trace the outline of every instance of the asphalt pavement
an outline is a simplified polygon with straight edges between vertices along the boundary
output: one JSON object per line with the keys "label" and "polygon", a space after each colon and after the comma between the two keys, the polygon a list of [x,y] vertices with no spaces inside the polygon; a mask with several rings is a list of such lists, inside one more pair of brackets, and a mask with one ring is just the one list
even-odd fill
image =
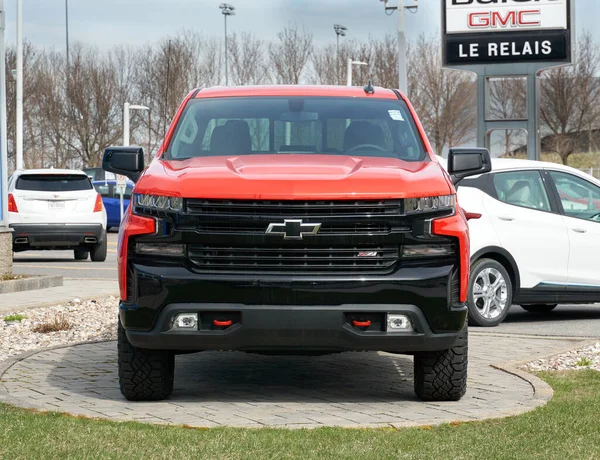
{"label": "asphalt pavement", "polygon": [[543,314],[535,314],[527,312],[517,305],[513,305],[504,322],[495,328],[469,328],[477,332],[489,333],[516,334],[545,336],[595,338],[600,337],[600,304],[593,305],[561,305],[551,312]]}
{"label": "asphalt pavement", "polygon": [[89,258],[85,261],[75,260],[74,255],[72,250],[64,251],[27,251],[14,254],[13,263],[13,273],[20,275],[60,275],[66,278],[76,278],[112,280],[117,280],[117,233],[113,231],[108,233],[108,250],[106,262],[92,262]]}
{"label": "asphalt pavement", "polygon": [[[474,331],[489,334],[514,334],[565,337],[600,337],[600,304],[596,305],[566,305],[557,307],[554,311],[546,314],[533,314],[525,311],[518,306],[513,306],[504,322],[496,328],[470,328]],[[116,283],[117,275],[116,263],[117,253],[117,233],[113,231],[108,234],[108,251],[107,260],[102,263],[87,261],[75,261],[72,251],[36,251],[16,253],[14,257],[14,274],[34,274],[61,275],[66,279],[109,280]],[[109,291],[114,291],[112,284],[97,286],[98,292]],[[63,290],[71,295],[72,288],[66,286]],[[77,292],[72,292],[75,297]]]}

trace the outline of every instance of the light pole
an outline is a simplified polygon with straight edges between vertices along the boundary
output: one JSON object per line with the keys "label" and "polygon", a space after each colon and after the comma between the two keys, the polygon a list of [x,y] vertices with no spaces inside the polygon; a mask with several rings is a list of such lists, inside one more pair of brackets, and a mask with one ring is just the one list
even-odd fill
{"label": "light pole", "polygon": [[226,86],[229,86],[228,79],[228,54],[227,31],[227,17],[235,15],[235,7],[231,5],[226,3],[222,3],[219,7],[224,15],[225,35],[225,66]]}
{"label": "light pole", "polygon": [[68,0],[65,0],[65,15],[66,37],[66,55],[67,71],[71,70],[70,69],[70,65],[69,44],[69,23],[68,4]]}
{"label": "light pole", "polygon": [[16,92],[16,169],[23,169],[23,29],[22,6],[22,0],[17,0],[17,37],[16,60],[17,73]]}
{"label": "light pole", "polygon": [[[123,146],[130,146],[130,110],[145,110],[150,111],[150,107],[139,105],[132,105],[127,102],[124,103],[123,122]],[[123,194],[126,187],[126,179],[118,176],[117,179],[117,188],[119,189],[120,201],[120,220],[122,220],[124,211],[123,208]]]}
{"label": "light pole", "polygon": [[11,238],[10,234],[4,235],[2,233],[7,233],[8,229],[7,182],[8,178],[7,143],[6,97],[6,77],[5,54],[5,19],[4,0],[0,0],[0,240],[8,238]]}
{"label": "light pole", "polygon": [[347,28],[344,26],[335,23],[334,28],[335,32],[337,36],[337,42],[336,67],[337,71],[336,78],[336,82],[339,86],[340,70],[340,63],[339,46],[339,42],[340,36],[341,36],[345,37],[346,35]]}
{"label": "light pole", "polygon": [[8,226],[8,201],[7,186],[8,172],[7,149],[7,127],[6,112],[5,47],[4,37],[5,33],[5,19],[4,0],[0,0],[0,275],[12,273],[12,265],[13,261],[12,252],[12,231]]}
{"label": "light pole", "polygon": [[368,65],[367,63],[359,61],[353,61],[352,58],[348,58],[347,67],[347,86],[352,86],[352,70],[353,72],[352,66],[355,65],[364,65],[364,66]]}
{"label": "light pole", "polygon": [[418,0],[412,0],[413,5],[407,6],[404,5],[404,0],[398,0],[399,2],[398,7],[388,7],[388,0],[380,0],[384,3],[386,14],[390,11],[398,10],[399,15],[398,30],[398,59],[399,81],[398,89],[402,92],[406,94],[408,90],[406,56],[405,10],[409,10],[413,15],[418,9]]}

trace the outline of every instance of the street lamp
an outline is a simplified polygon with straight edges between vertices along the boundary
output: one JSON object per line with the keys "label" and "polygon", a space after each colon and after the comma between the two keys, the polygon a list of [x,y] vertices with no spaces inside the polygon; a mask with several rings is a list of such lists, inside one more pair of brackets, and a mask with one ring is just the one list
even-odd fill
{"label": "street lamp", "polygon": [[350,58],[348,58],[347,71],[347,86],[352,86],[352,65],[361,65],[366,66],[369,64],[361,61],[354,61]]}
{"label": "street lamp", "polygon": [[24,165],[23,164],[23,28],[22,5],[22,0],[17,0],[17,36],[16,59],[17,74],[16,93],[16,169],[23,169]]}
{"label": "street lamp", "polygon": [[379,0],[385,4],[384,5],[386,14],[392,14],[394,10],[398,10],[399,15],[398,30],[398,59],[399,81],[398,89],[402,92],[407,93],[408,89],[407,75],[406,56],[405,9],[414,14],[418,9],[418,0],[412,0],[412,5],[407,6],[403,5],[405,0],[399,0],[398,7],[388,7],[388,0]]}
{"label": "street lamp", "polygon": [[[149,107],[140,105],[132,105],[127,102],[124,103],[123,122],[123,146],[130,146],[130,110],[145,110],[149,111],[151,109]],[[120,199],[120,220],[122,220],[124,211],[123,208],[123,194],[126,187],[126,179],[123,177],[117,176],[117,183],[116,185],[119,191]]]}
{"label": "street lamp", "polygon": [[[4,0],[0,0],[0,241],[9,240],[11,237],[8,231],[7,183],[8,175],[7,144],[6,96],[5,49],[5,17]],[[9,264],[12,264],[12,259],[9,259]],[[9,265],[10,270],[13,265]]]}
{"label": "street lamp", "polygon": [[219,7],[224,15],[225,33],[225,66],[226,86],[228,86],[228,57],[227,36],[227,17],[235,15],[235,7],[231,5],[226,3],[222,3]]}
{"label": "street lamp", "polygon": [[339,40],[340,36],[341,36],[345,37],[346,35],[347,28],[344,26],[335,23],[334,28],[335,32],[337,36],[337,54],[336,58],[337,64],[337,73],[336,78],[337,84],[339,84],[340,70],[340,63],[339,58],[340,60],[339,51]]}

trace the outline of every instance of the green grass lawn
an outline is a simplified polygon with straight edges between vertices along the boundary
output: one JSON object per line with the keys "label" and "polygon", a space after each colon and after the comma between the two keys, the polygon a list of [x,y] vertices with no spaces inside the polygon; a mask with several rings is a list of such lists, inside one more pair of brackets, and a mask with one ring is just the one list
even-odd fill
{"label": "green grass lawn", "polygon": [[395,430],[391,429],[368,430],[330,429],[304,430],[189,429],[182,427],[168,427],[129,423],[102,422],[51,414],[39,414],[0,404],[0,459],[90,458],[147,459],[193,458],[198,459],[284,459],[288,458],[315,459],[345,458],[352,459],[396,459],[400,458],[431,459],[486,459],[490,458],[563,459],[600,459],[600,372],[588,370],[565,373],[540,374],[556,390],[553,400],[546,406],[524,415],[501,420],[428,428]]}

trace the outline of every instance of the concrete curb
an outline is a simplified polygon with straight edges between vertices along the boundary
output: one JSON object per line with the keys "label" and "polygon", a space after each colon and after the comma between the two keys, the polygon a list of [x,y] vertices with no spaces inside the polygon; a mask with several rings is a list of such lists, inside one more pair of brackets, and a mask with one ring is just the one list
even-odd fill
{"label": "concrete curb", "polygon": [[0,282],[0,294],[4,294],[35,290],[57,287],[63,286],[63,276],[33,276],[31,277],[13,280],[3,281]]}
{"label": "concrete curb", "polygon": [[104,298],[112,296],[118,301],[120,294],[117,292],[107,293],[109,292],[100,295],[86,296],[78,296],[74,295],[67,298],[66,297],[61,301],[57,301],[39,302],[33,305],[20,306],[7,308],[3,306],[0,306],[0,313],[4,314],[7,313],[17,312],[21,312],[43,308],[53,307],[54,306],[67,304],[76,298],[83,302]]}
{"label": "concrete curb", "polygon": [[[504,411],[484,412],[480,415],[482,419],[478,421],[502,419],[508,417],[522,415],[544,406],[553,398],[553,391],[549,384],[536,376],[518,368],[532,361],[533,358],[524,360],[507,362],[498,364],[490,364],[490,367],[514,376],[528,383],[533,391],[533,396],[524,404],[517,408],[508,409]],[[54,350],[93,344],[115,342],[114,339],[81,342],[56,346],[24,353],[0,363],[0,382],[7,371],[15,364],[39,353]],[[371,425],[367,424],[351,428],[392,428],[400,430],[405,428],[442,425],[448,422],[416,423],[398,425],[386,423]],[[9,404],[20,407],[47,412],[32,404],[17,398],[11,397],[0,387],[0,401]],[[546,356],[554,356],[586,346],[590,341],[578,341],[575,347],[572,345],[564,351],[555,352]],[[475,421],[471,418],[463,419],[458,414],[454,423],[470,423]],[[107,417],[97,417],[93,416],[87,418],[104,421],[112,421]],[[279,428],[289,429],[300,428],[295,426],[283,426]],[[166,423],[166,425],[179,426],[176,424]],[[544,358],[539,356],[535,360]],[[121,422],[112,420],[117,423]]]}

